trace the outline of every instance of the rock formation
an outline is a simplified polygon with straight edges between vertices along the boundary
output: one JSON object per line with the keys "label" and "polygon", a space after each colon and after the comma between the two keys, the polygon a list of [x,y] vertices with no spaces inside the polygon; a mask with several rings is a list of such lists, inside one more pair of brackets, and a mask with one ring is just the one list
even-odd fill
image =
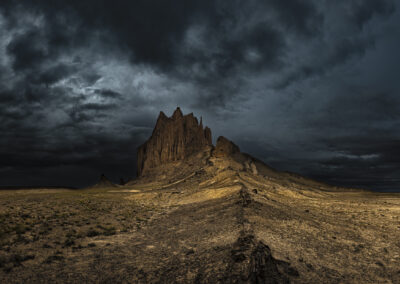
{"label": "rock formation", "polygon": [[104,174],[101,174],[99,181],[99,182],[92,186],[92,188],[101,188],[116,187],[116,185],[109,180],[108,179]]}
{"label": "rock formation", "polygon": [[233,142],[222,136],[221,136],[217,139],[217,143],[214,151],[213,154],[216,157],[226,157],[236,153],[239,153],[240,151],[239,147],[233,143]]}
{"label": "rock formation", "polygon": [[140,176],[144,175],[148,169],[153,168],[165,163],[178,160],[182,160],[190,155],[195,153],[207,146],[212,145],[211,134],[211,130],[206,126],[203,130],[202,119],[199,123],[196,117],[191,113],[184,116],[178,106],[171,117],[167,117],[162,111],[157,120],[155,127],[151,136],[145,143],[138,148],[137,167],[137,175]]}

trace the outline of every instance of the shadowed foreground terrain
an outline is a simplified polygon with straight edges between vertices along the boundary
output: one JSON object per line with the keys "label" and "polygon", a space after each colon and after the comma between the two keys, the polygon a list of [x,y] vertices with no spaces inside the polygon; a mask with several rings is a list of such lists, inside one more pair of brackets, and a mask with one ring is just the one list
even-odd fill
{"label": "shadowed foreground terrain", "polygon": [[80,190],[47,189],[8,191],[0,191],[0,283],[42,282],[51,283],[63,282],[130,283],[400,283],[400,199],[398,194],[377,193],[333,187],[292,174],[278,172],[246,154],[240,153],[238,148],[226,138],[219,138],[216,147],[208,144],[181,160],[164,162],[156,167],[146,169],[145,174],[123,186],[110,185],[103,176],[100,185]]}

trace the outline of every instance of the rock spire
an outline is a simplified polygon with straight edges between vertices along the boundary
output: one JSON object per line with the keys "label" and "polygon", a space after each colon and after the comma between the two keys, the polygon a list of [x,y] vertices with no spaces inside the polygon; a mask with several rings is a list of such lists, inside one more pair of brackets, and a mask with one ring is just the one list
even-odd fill
{"label": "rock spire", "polygon": [[153,168],[165,163],[183,159],[192,154],[197,152],[205,147],[212,144],[211,130],[206,126],[203,130],[202,120],[199,125],[197,118],[191,113],[184,116],[178,106],[171,117],[167,117],[162,111],[160,113],[151,137],[142,145],[138,148],[137,167],[137,175],[140,176],[144,175],[148,169]]}

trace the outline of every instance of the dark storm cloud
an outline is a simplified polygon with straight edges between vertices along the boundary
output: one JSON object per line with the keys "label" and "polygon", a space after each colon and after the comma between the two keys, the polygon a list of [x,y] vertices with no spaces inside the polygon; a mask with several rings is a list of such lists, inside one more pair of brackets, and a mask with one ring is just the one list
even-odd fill
{"label": "dark storm cloud", "polygon": [[309,78],[315,76],[321,76],[328,72],[338,65],[342,64],[356,56],[363,56],[368,48],[374,45],[374,40],[370,38],[366,39],[350,38],[346,38],[336,42],[332,50],[328,53],[326,58],[321,58],[318,63],[313,63],[299,66],[295,71],[290,74],[281,81],[277,83],[275,87],[279,90],[283,88],[287,87],[297,81],[305,78]]}
{"label": "dark storm cloud", "polygon": [[16,36],[10,43],[7,47],[7,52],[13,56],[13,67],[15,71],[30,69],[35,67],[43,61],[46,57],[46,52],[40,41],[44,41],[41,35],[38,31],[32,30],[25,32],[21,35]]}
{"label": "dark storm cloud", "polygon": [[49,85],[55,83],[71,74],[75,71],[73,67],[67,65],[61,64],[59,64],[55,66],[52,66],[43,70],[38,74],[32,77],[32,81],[30,82],[37,83],[41,83],[47,85]]}
{"label": "dark storm cloud", "polygon": [[[317,63],[311,61],[304,65],[299,65],[296,70],[279,82],[276,86],[279,89],[285,88],[298,80],[315,76],[320,76],[331,70],[337,66],[345,63],[355,57],[360,57],[364,56],[368,49],[372,47],[376,44],[376,39],[373,35],[356,33],[347,34],[346,30],[341,32],[343,33],[332,35],[327,34],[323,36],[336,36],[329,40],[329,46],[324,46],[325,51],[320,51],[320,56]],[[375,17],[387,17],[394,13],[395,7],[393,1],[375,1],[346,1],[344,7],[347,11],[347,15],[339,15],[345,17],[347,21],[346,29],[352,30],[353,26],[360,30]]]}
{"label": "dark storm cloud", "polygon": [[116,99],[120,98],[122,95],[120,93],[107,89],[97,89],[96,88],[95,93],[107,98],[111,98]]}
{"label": "dark storm cloud", "polygon": [[399,57],[396,53],[400,45],[396,37],[400,23],[396,1],[307,1],[295,0],[241,1],[201,0],[136,1],[76,0],[22,1],[3,0],[0,5],[0,126],[2,136],[0,143],[0,184],[30,184],[59,183],[83,185],[94,181],[101,172],[109,173],[114,180],[134,175],[136,147],[149,136],[159,110],[170,112],[179,104],[185,112],[193,111],[207,121],[217,135],[221,134],[233,139],[245,150],[284,170],[290,170],[344,184],[362,184],[366,174],[375,178],[365,184],[379,185],[378,179],[399,181],[397,151],[400,102],[398,98],[399,84],[394,78],[398,70]]}
{"label": "dark storm cloud", "polygon": [[[278,67],[281,57],[285,50],[285,33],[295,32],[300,35],[308,35],[318,30],[322,17],[311,2],[307,3],[300,1],[287,1],[283,6],[281,1],[249,1],[245,3],[237,1],[216,5],[219,9],[216,13],[216,18],[204,18],[203,32],[210,50],[205,50],[203,46],[192,45],[188,52],[183,52],[184,65],[201,64],[201,70],[207,74],[194,74],[203,78],[209,75],[227,77],[232,72],[240,72],[244,68],[248,71],[257,71]],[[275,20],[265,20],[266,15]]]}
{"label": "dark storm cloud", "polygon": [[265,9],[268,9],[270,4],[276,9],[280,19],[283,24],[288,28],[294,30],[299,33],[304,35],[313,36],[317,31],[318,33],[323,21],[323,16],[317,10],[312,1],[304,1],[296,0],[286,1],[272,0],[271,3],[265,2]]}
{"label": "dark storm cloud", "polygon": [[378,135],[380,133],[372,133],[368,136],[361,136],[357,137],[351,136],[339,137],[325,141],[329,146],[331,151],[336,153],[336,157],[321,161],[318,164],[320,170],[318,175],[314,175],[321,179],[341,185],[345,185],[352,182],[354,186],[363,187],[373,187],[391,190],[395,190],[398,186],[400,170],[398,166],[400,162],[400,152],[399,148],[400,142],[400,138],[396,138],[388,136]]}
{"label": "dark storm cloud", "polygon": [[365,1],[357,1],[351,2],[352,10],[352,18],[354,22],[358,27],[359,29],[363,29],[364,24],[371,20],[375,15],[380,15],[387,16],[394,12],[395,6],[393,2],[389,1],[381,1],[367,0]]}
{"label": "dark storm cloud", "polygon": [[[100,0],[74,1],[42,1],[38,2],[26,1],[19,1],[18,5],[9,1],[2,5],[14,16],[10,19],[15,23],[19,14],[12,13],[17,5],[21,9],[29,9],[44,16],[47,22],[46,29],[46,36],[51,46],[57,48],[63,45],[79,45],[84,36],[94,30],[101,30],[111,36],[115,44],[132,51],[133,60],[143,61],[160,65],[170,64],[174,61],[176,44],[181,38],[188,24],[198,16],[205,15],[214,16],[207,13],[214,11],[214,1],[163,1],[159,2],[149,1],[111,1]],[[43,56],[45,52],[38,47],[19,52],[28,59],[33,59],[36,55]],[[25,40],[38,39],[38,33],[30,32],[17,42],[23,44]],[[67,24],[72,24],[77,29],[65,30]],[[21,64],[30,64],[25,62]]]}
{"label": "dark storm cloud", "polygon": [[[85,39],[88,33],[95,31],[101,31],[118,46],[131,54],[132,61],[150,63],[158,67],[173,68],[180,61],[182,55],[193,62],[202,62],[205,58],[215,63],[221,72],[243,62],[249,48],[256,48],[263,60],[259,61],[257,65],[273,63],[280,54],[285,36],[276,30],[276,25],[300,34],[311,35],[318,30],[323,17],[318,12],[313,3],[295,0],[286,1],[283,5],[281,1],[207,1],[163,1],[155,3],[151,1],[69,1],[66,8],[62,1],[19,1],[19,10],[14,13],[12,1],[5,5],[11,15],[12,23],[18,22],[18,11],[30,9],[43,16],[46,23],[44,28],[30,29],[15,37],[8,47],[8,51],[14,56],[14,68],[18,69],[31,68],[56,55],[60,50],[86,44]],[[221,49],[203,58],[204,54],[185,54],[179,54],[181,42],[189,26],[199,23],[207,28],[207,32]],[[264,21],[262,16],[268,13],[278,21]],[[260,12],[252,24],[252,15],[260,8]],[[66,25],[71,25],[66,31]]]}

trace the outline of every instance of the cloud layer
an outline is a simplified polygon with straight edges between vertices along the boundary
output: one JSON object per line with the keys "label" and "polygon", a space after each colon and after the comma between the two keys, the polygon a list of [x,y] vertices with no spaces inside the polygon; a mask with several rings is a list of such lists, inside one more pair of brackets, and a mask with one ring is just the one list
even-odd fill
{"label": "cloud layer", "polygon": [[93,183],[102,172],[116,180],[134,176],[136,149],[150,134],[159,110],[169,113],[178,105],[186,112],[195,112],[212,128],[214,136],[223,135],[232,139],[245,151],[282,170],[293,171],[333,183],[351,186],[362,186],[380,190],[395,190],[400,188],[399,123],[400,104],[398,75],[400,41],[399,37],[400,17],[398,4],[392,0],[346,1],[224,1],[121,1],[89,0],[18,1],[4,0],[0,5],[0,128],[0,185],[30,185],[57,184],[81,186]]}

